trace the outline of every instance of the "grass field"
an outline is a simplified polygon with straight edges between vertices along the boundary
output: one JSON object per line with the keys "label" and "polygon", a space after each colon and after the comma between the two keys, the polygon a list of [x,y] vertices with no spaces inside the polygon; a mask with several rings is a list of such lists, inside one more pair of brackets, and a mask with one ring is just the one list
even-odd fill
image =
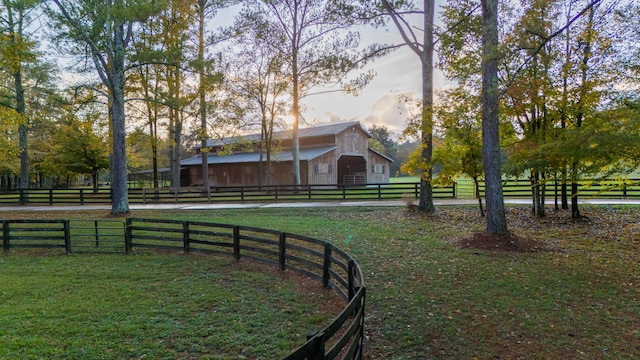
{"label": "grass field", "polygon": [[309,331],[324,327],[336,313],[335,304],[343,301],[318,285],[307,289],[300,286],[298,277],[249,264],[240,264],[221,258],[198,256],[185,256],[153,253],[128,256],[107,255],[97,256],[38,256],[18,255],[0,256],[1,281],[0,286],[0,359],[197,359],[281,358],[304,342]]}
{"label": "grass field", "polygon": [[[586,221],[572,222],[568,213],[550,211],[546,219],[531,218],[528,207],[507,207],[509,226],[515,234],[540,244],[540,252],[510,253],[459,249],[454,242],[483,229],[483,222],[473,207],[441,207],[434,216],[419,215],[402,208],[354,208],[216,210],[212,211],[135,211],[133,216],[199,220],[265,227],[316,237],[336,244],[354,256],[363,270],[367,287],[367,359],[635,359],[640,355],[640,207],[582,207]],[[284,327],[301,326],[294,330],[272,328],[264,333],[235,325],[249,321],[238,314],[225,321],[209,307],[200,308],[200,297],[212,297],[206,284],[217,283],[218,272],[229,268],[240,271],[219,276],[235,278],[259,306],[234,310],[238,303],[237,290],[227,291],[229,311],[276,312],[291,308],[298,309],[294,300],[297,289],[285,286],[280,293],[243,279],[254,276],[244,264],[235,267],[223,262],[219,267],[207,258],[204,271],[190,263],[203,261],[201,257],[171,255],[151,256],[145,255],[93,257],[87,255],[46,258],[12,254],[0,256],[3,278],[1,288],[0,358],[13,358],[25,343],[32,349],[45,349],[43,357],[63,351],[82,359],[83,349],[113,349],[127,357],[185,358],[188,350],[214,358],[260,358],[264,349],[288,348],[289,340],[326,320],[312,310],[291,310],[308,312],[311,324],[301,315],[288,322],[277,320]],[[66,296],[70,293],[80,294],[90,289],[100,308],[115,310],[105,323],[95,322],[100,313],[77,315]],[[94,265],[84,281],[70,287],[62,286],[60,297],[40,295],[49,285],[65,281],[53,275],[68,266],[72,273],[84,272],[88,261]],[[70,212],[47,214],[17,212],[3,215],[18,218],[41,216],[66,218],[109,217],[103,212]],[[30,334],[71,326],[69,337],[78,339],[63,347],[52,338]],[[156,319],[160,326],[139,340],[132,340],[126,329],[135,331],[154,322],[142,319]],[[109,281],[126,275],[144,280],[119,288]],[[28,298],[41,296],[45,309],[29,308]],[[19,274],[30,274],[27,284],[43,281],[39,286],[21,285]],[[106,268],[122,262],[122,268],[107,271],[106,277],[97,277]],[[37,267],[50,262],[61,262],[50,271]],[[67,324],[76,316],[82,320],[82,325]],[[5,283],[6,271],[11,268],[13,279]],[[176,316],[164,312],[184,307]],[[230,335],[224,343],[216,339],[223,334]],[[179,321],[184,318],[196,318],[196,323]],[[183,327],[190,335],[175,335]],[[282,304],[280,298],[291,299],[292,304]],[[171,288],[174,279],[183,286]],[[161,275],[151,275],[166,266]],[[172,302],[156,303],[167,297]],[[129,291],[136,291],[136,296],[128,297]],[[62,316],[47,315],[61,311]]]}

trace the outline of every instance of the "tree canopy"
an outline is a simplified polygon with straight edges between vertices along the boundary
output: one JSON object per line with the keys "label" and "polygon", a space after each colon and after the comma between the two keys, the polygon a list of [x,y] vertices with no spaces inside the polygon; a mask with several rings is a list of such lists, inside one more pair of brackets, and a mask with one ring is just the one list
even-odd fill
{"label": "tree canopy", "polygon": [[[492,0],[449,0],[437,7],[436,1],[295,0],[227,1],[202,0],[182,1],[65,1],[7,0],[0,3],[0,149],[0,185],[4,188],[58,186],[73,176],[95,175],[105,166],[103,154],[89,156],[89,149],[108,151],[109,180],[114,192],[112,214],[128,213],[127,174],[152,167],[154,187],[163,186],[159,173],[168,166],[171,186],[180,186],[180,161],[198,145],[201,152],[207,154],[207,139],[261,132],[259,185],[270,183],[272,153],[281,150],[273,131],[291,128],[295,143],[299,127],[321,119],[308,119],[306,101],[318,93],[337,91],[354,95],[371,81],[379,57],[404,46],[416,59],[414,67],[405,69],[421,83],[417,117],[407,113],[405,128],[391,133],[384,123],[366,123],[377,150],[392,158],[406,157],[404,168],[421,177],[421,208],[432,210],[431,186],[463,176],[487,184],[486,207],[489,232],[506,233],[499,185],[505,177],[526,177],[531,185],[532,213],[545,216],[545,187],[559,186],[562,206],[580,219],[577,184],[583,178],[625,178],[638,169],[640,60],[640,5],[628,0],[546,0],[538,1]],[[371,26],[387,30],[389,44],[362,36]],[[434,68],[443,71],[449,83],[440,89],[433,81]],[[202,156],[202,185],[208,189],[207,158]],[[299,184],[299,159],[295,160],[292,184]],[[59,71],[49,54],[55,50],[64,69]],[[401,130],[415,142],[396,143]],[[68,108],[82,97],[91,107]],[[410,157],[406,154],[409,147],[419,149]],[[98,119],[107,125],[104,129],[96,125]],[[86,157],[73,159],[83,149]],[[403,161],[394,162],[394,174]],[[294,144],[294,159],[299,155]]]}

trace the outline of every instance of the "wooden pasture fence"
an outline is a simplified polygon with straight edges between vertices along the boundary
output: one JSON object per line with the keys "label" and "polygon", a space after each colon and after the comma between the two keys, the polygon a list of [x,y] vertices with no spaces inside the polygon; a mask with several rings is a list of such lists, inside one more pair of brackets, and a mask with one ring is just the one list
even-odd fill
{"label": "wooden pasture fence", "polygon": [[321,282],[324,287],[330,288],[346,301],[346,306],[332,322],[322,329],[312,332],[304,344],[287,356],[284,360],[316,360],[339,359],[360,360],[363,356],[366,290],[361,269],[351,256],[332,244],[306,236],[253,227],[195,221],[163,220],[136,218],[128,218],[124,220],[3,220],[3,248],[6,252],[13,248],[64,248],[67,253],[80,252],[118,252],[129,253],[136,249],[180,250],[186,253],[197,252],[228,256],[237,260],[246,259],[274,266],[283,271],[293,271]]}
{"label": "wooden pasture fence", "polygon": [[[339,201],[350,200],[354,201],[403,199],[407,194],[418,199],[420,190],[419,183],[413,182],[387,184],[350,185],[301,185],[297,187],[290,185],[266,186],[212,187],[208,193],[205,188],[199,187],[130,188],[128,191],[129,203],[134,204],[163,203],[199,203],[222,202],[270,202],[293,201]],[[101,188],[96,192],[90,189],[35,189],[0,192],[0,205],[23,204],[46,205],[71,205],[109,204],[111,200],[111,189]],[[453,185],[434,188],[434,198],[456,198],[455,186]]]}
{"label": "wooden pasture fence", "polygon": [[[627,179],[623,180],[580,180],[578,184],[578,189],[577,196],[581,198],[609,198],[632,199],[640,199],[640,179]],[[531,197],[533,187],[529,179],[511,179],[503,183],[503,193],[505,198],[522,198]],[[561,182],[549,181],[544,185],[545,197],[550,198],[560,195]],[[480,190],[481,196],[484,196],[484,183],[480,183]],[[571,184],[567,184],[568,195],[571,196]]]}

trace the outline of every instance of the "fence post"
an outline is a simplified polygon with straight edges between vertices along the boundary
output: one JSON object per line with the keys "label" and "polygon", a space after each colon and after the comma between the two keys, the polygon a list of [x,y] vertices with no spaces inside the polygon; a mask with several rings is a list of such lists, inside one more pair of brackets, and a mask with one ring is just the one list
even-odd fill
{"label": "fence post", "polygon": [[71,240],[70,231],[69,220],[64,220],[63,223],[64,234],[65,248],[67,254],[71,254]]}
{"label": "fence post", "polygon": [[324,249],[323,274],[322,283],[325,288],[329,286],[330,274],[329,270],[331,265],[331,253],[332,251],[331,244],[325,242]]}
{"label": "fence post", "polygon": [[49,189],[49,205],[53,205],[53,189]]}
{"label": "fence post", "polygon": [[244,187],[241,186],[240,188],[241,196],[241,201],[242,201],[246,200],[244,198]]}
{"label": "fence post", "polygon": [[3,226],[3,250],[6,252],[8,252],[10,247],[9,240],[9,223],[7,220],[3,220],[2,222]]}
{"label": "fence post", "polygon": [[381,184],[377,184],[378,200],[381,200]]}
{"label": "fence post", "polygon": [[19,189],[19,203],[23,204],[28,203],[28,190],[23,189]]}
{"label": "fence post", "polygon": [[361,356],[364,350],[365,328],[365,318],[364,313],[365,315],[366,299],[366,287],[362,287],[361,289],[362,293],[361,302],[360,301],[359,311],[361,311],[363,315],[360,318],[360,326],[359,351]]}
{"label": "fence post", "polygon": [[281,232],[279,238],[279,257],[280,271],[284,271],[286,267],[286,233],[282,232]]}
{"label": "fence post", "polygon": [[96,219],[94,222],[94,226],[95,242],[95,246],[96,248],[99,247],[99,231],[98,222]]}
{"label": "fence post", "polygon": [[233,246],[234,256],[237,261],[241,260],[240,259],[240,227],[238,226],[234,226],[233,231],[233,242],[234,240]]}
{"label": "fence post", "polygon": [[419,198],[419,188],[420,182],[414,184],[414,195],[416,199]]}
{"label": "fence post", "polygon": [[454,182],[452,185],[452,194],[454,199],[458,198],[457,197],[456,191],[457,183],[458,182]]}
{"label": "fence post", "polygon": [[349,301],[352,300],[355,294],[355,279],[354,275],[355,265],[355,261],[351,259],[348,262],[348,295]]}
{"label": "fence post", "polygon": [[130,253],[132,249],[132,222],[131,218],[127,218],[125,224],[125,229],[124,234],[125,234],[124,238],[125,242],[125,250],[126,254],[130,254]]}
{"label": "fence post", "polygon": [[189,232],[190,234],[189,227],[189,221],[184,221],[183,224],[183,245],[184,251],[185,253],[189,253],[190,248],[189,237]]}
{"label": "fence post", "polygon": [[325,360],[324,352],[325,354],[324,343],[324,333],[320,333],[315,331],[307,335],[307,341],[313,341],[313,348],[307,358],[310,360]]}
{"label": "fence post", "polygon": [[80,205],[84,205],[84,193],[83,189],[80,189]]}

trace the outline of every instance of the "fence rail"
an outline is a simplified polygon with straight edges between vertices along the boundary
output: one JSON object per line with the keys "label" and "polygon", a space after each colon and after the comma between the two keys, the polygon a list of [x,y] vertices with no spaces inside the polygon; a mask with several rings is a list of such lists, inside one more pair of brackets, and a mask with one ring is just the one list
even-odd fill
{"label": "fence rail", "polygon": [[[578,185],[578,189],[577,196],[589,198],[609,198],[636,199],[640,198],[640,179],[627,179],[623,180],[581,180]],[[531,197],[532,191],[534,187],[528,179],[515,179],[503,183],[503,191],[504,197],[513,198],[522,198]],[[560,182],[550,181],[544,184],[538,184],[537,186],[544,189],[546,198],[552,198],[557,195],[560,196],[561,186]],[[481,183],[480,188],[481,196],[484,196],[484,184]],[[567,184],[567,191],[571,197],[571,184]]]}
{"label": "fence rail", "polygon": [[[203,187],[132,188],[128,190],[129,202],[133,204],[174,203],[256,202],[335,201],[393,200],[404,199],[407,195],[418,199],[421,185],[417,182],[401,182],[395,183],[356,185],[301,185],[297,187],[291,185],[265,186],[212,187],[208,193]],[[99,204],[109,204],[111,200],[111,189],[102,188],[95,192],[90,189],[35,189],[0,192],[0,205],[21,204],[57,205],[74,204],[82,205]],[[640,179],[627,179],[625,180],[602,180],[598,181],[586,180],[580,181],[577,195],[581,197],[594,198],[611,198],[640,199]],[[528,179],[516,179],[503,182],[503,193],[506,198],[530,198],[532,186]],[[435,199],[457,199],[458,194],[474,196],[476,190],[455,184],[445,186],[435,186],[432,191]],[[548,182],[545,186],[545,197],[552,197],[559,193],[560,184],[556,182]],[[484,184],[480,183],[480,194],[484,197]]]}
{"label": "fence rail", "polygon": [[366,290],[361,270],[355,260],[348,254],[332,244],[310,237],[260,228],[206,222],[129,218],[125,220],[2,220],[3,250],[8,251],[13,248],[64,248],[68,254],[76,252],[131,252],[135,249],[150,249],[179,250],[185,253],[198,252],[229,256],[237,260],[245,259],[256,261],[301,274],[321,282],[324,287],[333,289],[347,304],[340,314],[326,327],[309,335],[307,342],[287,356],[284,360],[362,359],[363,351]]}
{"label": "fence rail", "polygon": [[[208,193],[203,187],[157,188],[128,189],[129,202],[133,204],[164,203],[197,203],[220,202],[300,201],[373,200],[384,200],[401,199],[408,194],[418,198],[420,190],[419,183],[411,182],[404,183],[355,185],[305,185],[295,186],[289,185],[267,186],[212,187]],[[107,204],[111,202],[111,189],[102,188],[95,192],[90,189],[39,189],[19,190],[0,193],[0,204],[29,204],[52,205],[77,204],[81,205],[96,204]],[[434,196],[438,198],[456,198],[455,185],[442,187],[434,187]]]}

